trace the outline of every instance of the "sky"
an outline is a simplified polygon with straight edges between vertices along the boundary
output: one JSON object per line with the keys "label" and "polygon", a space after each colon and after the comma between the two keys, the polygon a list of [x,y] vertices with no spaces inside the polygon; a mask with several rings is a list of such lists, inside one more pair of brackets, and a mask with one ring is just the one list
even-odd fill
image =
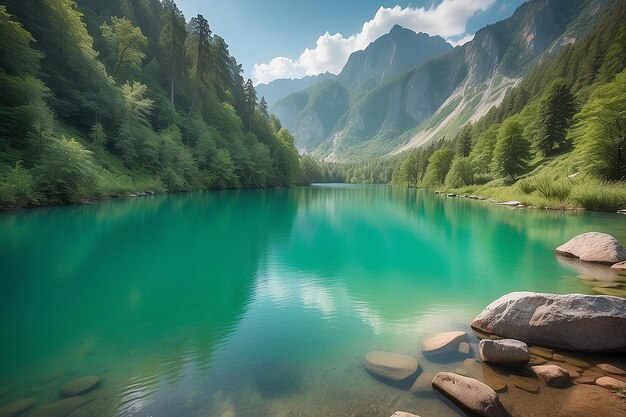
{"label": "sky", "polygon": [[251,77],[255,84],[268,82],[278,78],[299,78],[324,72],[339,73],[351,53],[366,48],[368,44],[389,31],[396,24],[420,32],[441,36],[455,46],[471,40],[475,32],[486,25],[509,17],[524,0],[416,0],[410,1],[357,0],[176,0],[187,20],[200,13],[208,20],[213,32],[223,37],[228,44],[232,55],[243,65],[245,78]]}

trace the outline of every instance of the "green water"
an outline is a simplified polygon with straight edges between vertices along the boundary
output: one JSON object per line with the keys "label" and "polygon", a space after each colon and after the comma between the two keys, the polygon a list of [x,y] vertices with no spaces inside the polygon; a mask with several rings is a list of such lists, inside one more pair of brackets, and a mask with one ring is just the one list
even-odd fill
{"label": "green water", "polygon": [[454,369],[459,363],[433,363],[422,357],[418,346],[424,337],[444,330],[469,329],[468,323],[488,302],[510,291],[591,292],[591,285],[577,276],[596,273],[558,262],[552,250],[574,235],[591,230],[609,232],[626,243],[626,217],[609,214],[588,214],[512,209],[481,202],[440,197],[426,192],[382,186],[327,185],[283,190],[210,192],[106,201],[90,206],[47,208],[0,215],[0,405],[25,396],[39,397],[39,405],[58,399],[61,385],[78,376],[95,374],[103,378],[100,387],[92,393],[97,416],[123,416],[389,416],[397,409],[430,410],[430,415],[457,415],[454,409],[436,397],[417,398],[373,379],[361,367],[360,360],[369,350],[389,350],[414,355],[429,369]]}

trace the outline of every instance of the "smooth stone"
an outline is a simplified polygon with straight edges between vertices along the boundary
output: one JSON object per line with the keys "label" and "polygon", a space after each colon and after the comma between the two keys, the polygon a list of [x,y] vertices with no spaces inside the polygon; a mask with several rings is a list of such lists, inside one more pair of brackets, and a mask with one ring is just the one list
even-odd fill
{"label": "smooth stone", "polygon": [[602,351],[626,351],[626,299],[608,296],[596,296],[577,294],[561,295],[526,292],[514,292],[501,297],[490,304],[473,320],[472,327],[485,332],[519,340],[532,344],[546,345],[574,350],[601,352]]}
{"label": "smooth stone", "polygon": [[626,383],[611,377],[605,376],[597,379],[595,382],[596,385],[613,390],[626,390]]}
{"label": "smooth stone", "polygon": [[570,376],[571,378],[575,378],[581,376],[582,372],[582,369],[573,365],[566,363],[562,362],[556,363],[549,363],[548,361],[548,365],[554,365],[564,369]]}
{"label": "smooth stone", "polygon": [[559,416],[576,417],[600,417],[621,416],[626,415],[626,401],[620,400],[618,396],[608,390],[592,385],[575,385],[566,391],[567,394],[562,396],[564,401],[561,405],[559,412]]}
{"label": "smooth stone", "polygon": [[484,339],[479,342],[479,352],[481,360],[487,362],[513,364],[521,364],[528,363],[530,359],[530,354],[526,343],[513,339],[491,340]]}
{"label": "smooth stone", "polygon": [[422,345],[423,352],[427,354],[435,354],[458,350],[458,343],[466,336],[466,332],[462,331],[451,331],[449,332],[440,333],[425,340]]}
{"label": "smooth stone", "polygon": [[20,415],[31,409],[38,400],[35,398],[27,398],[18,400],[8,404],[0,408],[0,417],[15,417]]}
{"label": "smooth stone", "polygon": [[574,366],[581,368],[589,368],[591,365],[587,362],[583,360],[575,358],[570,357],[566,357],[565,362]]}
{"label": "smooth stone", "polygon": [[605,375],[599,372],[597,372],[593,370],[584,370],[581,375],[583,377],[587,377],[592,378],[595,380],[594,381],[599,378],[605,376]]}
{"label": "smooth stone", "polygon": [[502,417],[507,415],[507,414],[498,397],[497,393],[491,388],[485,384],[475,379],[454,374],[447,372],[439,372],[432,381],[432,386],[458,405],[475,413],[483,416],[492,417]]}
{"label": "smooth stone", "polygon": [[511,200],[513,201],[509,201],[498,203],[497,204],[506,206],[515,207],[522,205],[524,205],[520,202],[515,200]]}
{"label": "smooth stone", "polygon": [[570,376],[568,372],[564,369],[556,365],[540,365],[531,367],[533,371],[547,386],[556,387],[564,387],[570,385]]}
{"label": "smooth stone", "polygon": [[89,402],[90,400],[84,397],[78,396],[75,396],[47,404],[37,409],[32,413],[27,416],[29,417],[65,417],[73,411]]}
{"label": "smooth stone", "polygon": [[402,411],[397,411],[390,417],[419,417],[417,415]]}
{"label": "smooth stone", "polygon": [[84,376],[73,380],[69,382],[62,387],[62,392],[64,396],[69,397],[83,393],[84,393],[92,389],[98,385],[100,381],[100,378],[96,376]]}
{"label": "smooth stone", "polygon": [[610,267],[613,269],[617,269],[615,270],[626,272],[626,261],[622,261],[614,264]]}
{"label": "smooth stone", "polygon": [[564,356],[557,353],[555,353],[554,355],[553,353],[552,359],[561,362],[565,362],[566,358]]}
{"label": "smooth stone", "polygon": [[436,374],[435,372],[425,371],[420,374],[416,379],[410,389],[410,392],[415,395],[421,394],[423,393],[432,392],[432,385],[431,383]]}
{"label": "smooth stone", "polygon": [[620,368],[610,364],[606,363],[602,363],[597,365],[597,368],[601,369],[601,370],[611,374],[624,376],[625,374],[626,376],[626,371]]}
{"label": "smooth stone", "polygon": [[458,351],[458,352],[465,355],[469,355],[470,353],[471,348],[469,344],[466,342],[462,342],[459,344]]}
{"label": "smooth stone", "polygon": [[529,363],[531,366],[540,365],[547,363],[547,360],[541,357],[542,356],[531,355],[531,357]]}
{"label": "smooth stone", "polygon": [[535,382],[535,381],[529,378],[522,377],[515,375],[510,375],[511,380],[516,387],[528,392],[533,393],[539,393],[539,386]]}
{"label": "smooth stone", "polygon": [[589,377],[585,376],[581,376],[573,379],[572,382],[576,384],[594,384],[596,379],[596,378]]}
{"label": "smooth stone", "polygon": [[594,293],[605,295],[620,297],[626,298],[626,289],[618,288],[602,287],[598,286],[600,287],[594,287],[593,289]]}
{"label": "smooth stone", "polygon": [[564,256],[578,258],[583,261],[610,264],[621,262],[626,260],[626,249],[612,236],[608,234],[595,232],[589,232],[574,237],[564,244],[556,248],[556,254]]}
{"label": "smooth stone", "polygon": [[546,359],[552,359],[554,352],[552,349],[547,348],[539,346],[532,346],[528,348],[531,354],[539,356]]}
{"label": "smooth stone", "polygon": [[415,358],[405,355],[390,352],[372,351],[367,354],[362,363],[365,368],[370,372],[381,377],[395,381],[401,381],[416,373],[419,365]]}

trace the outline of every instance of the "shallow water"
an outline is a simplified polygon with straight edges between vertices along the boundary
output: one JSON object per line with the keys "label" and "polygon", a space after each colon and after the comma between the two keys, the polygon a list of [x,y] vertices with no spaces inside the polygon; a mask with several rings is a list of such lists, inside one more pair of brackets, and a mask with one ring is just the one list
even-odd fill
{"label": "shallow water", "polygon": [[402,408],[427,415],[459,415],[456,409],[437,395],[414,397],[408,391],[379,382],[366,373],[359,362],[369,350],[387,350],[414,355],[427,370],[457,369],[463,357],[436,362],[423,357],[419,347],[423,338],[438,332],[459,329],[470,331],[469,323],[491,300],[514,290],[591,293],[594,285],[578,276],[605,273],[577,270],[577,263],[565,264],[553,255],[554,248],[574,235],[591,230],[609,232],[626,243],[626,217],[620,215],[511,209],[482,202],[445,198],[427,192],[383,186],[324,185],[285,190],[221,191],[105,201],[91,206],[47,208],[0,214],[0,405],[24,397],[37,397],[40,405],[58,399],[61,385],[81,375],[99,375],[103,382],[92,394],[91,415],[112,416],[387,416]]}

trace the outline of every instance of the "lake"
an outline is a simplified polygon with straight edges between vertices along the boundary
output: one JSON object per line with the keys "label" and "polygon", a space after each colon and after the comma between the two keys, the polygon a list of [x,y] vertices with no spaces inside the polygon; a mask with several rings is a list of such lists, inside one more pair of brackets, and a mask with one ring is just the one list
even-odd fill
{"label": "lake", "polygon": [[397,408],[428,415],[455,416],[458,412],[437,394],[416,398],[406,390],[377,381],[362,369],[361,360],[371,349],[398,352],[417,357],[425,370],[455,370],[460,362],[432,361],[421,356],[420,341],[434,333],[461,329],[476,343],[468,324],[489,302],[510,291],[537,291],[561,293],[592,293],[593,283],[583,278],[605,270],[579,270],[577,262],[567,264],[555,257],[554,247],[585,231],[606,231],[626,243],[626,216],[611,214],[512,209],[478,201],[447,198],[423,191],[387,186],[318,185],[291,189],[219,191],[103,201],[89,206],[49,207],[0,215],[0,406],[22,397],[37,397],[39,406],[54,401],[65,382],[84,375],[99,375],[102,384],[89,395],[93,400],[80,415],[119,416],[390,416]]}

